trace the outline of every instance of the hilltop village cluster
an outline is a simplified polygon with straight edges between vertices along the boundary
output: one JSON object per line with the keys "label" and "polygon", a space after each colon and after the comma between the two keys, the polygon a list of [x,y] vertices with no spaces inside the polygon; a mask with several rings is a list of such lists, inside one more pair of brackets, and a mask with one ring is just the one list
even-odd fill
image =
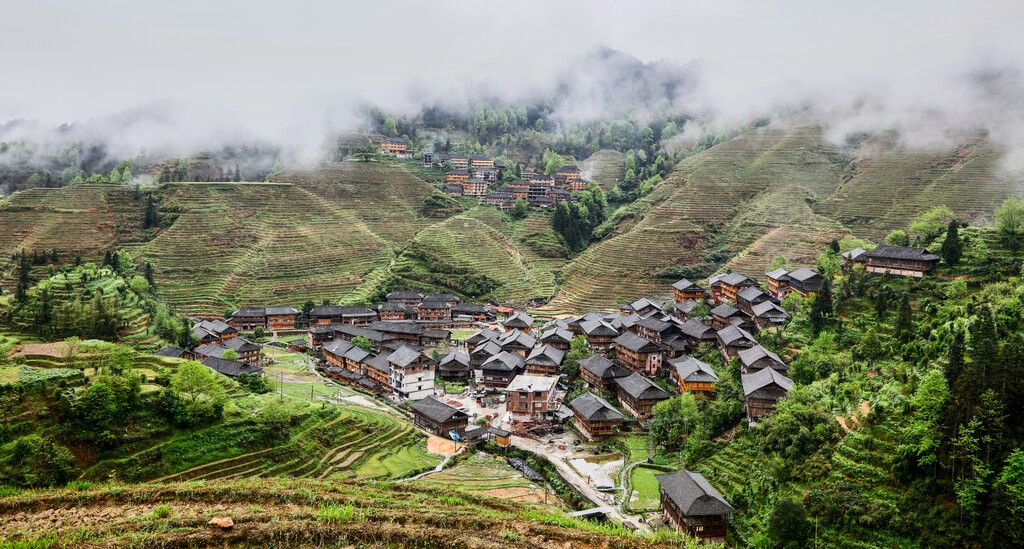
{"label": "hilltop village cluster", "polygon": [[[503,210],[510,210],[519,199],[536,208],[547,208],[572,199],[572,193],[586,189],[592,183],[584,179],[579,168],[573,165],[560,167],[551,176],[528,171],[520,172],[520,178],[503,184],[499,182],[499,171],[508,167],[499,165],[491,158],[484,156],[472,156],[426,152],[422,160],[424,168],[439,167],[447,168],[442,189],[445,194],[455,197],[464,196],[476,197],[482,204],[495,206]],[[399,158],[412,158],[412,152],[404,139],[390,138],[380,142],[381,151]]]}
{"label": "hilltop village cluster", "polygon": [[[706,288],[684,278],[672,285],[674,297],[670,304],[644,297],[609,312],[591,312],[578,317],[554,319],[539,326],[532,316],[506,308],[464,303],[456,295],[397,291],[387,294],[386,302],[376,307],[314,306],[306,316],[293,307],[242,308],[226,320],[197,320],[193,329],[199,345],[189,351],[169,346],[159,354],[196,359],[224,375],[259,374],[260,346],[238,335],[260,328],[279,333],[295,333],[304,328],[307,338],[289,343],[291,349],[322,351],[321,370],[325,376],[374,394],[409,403],[415,425],[429,432],[469,443],[489,439],[508,446],[514,433],[524,433],[572,418],[574,427],[585,439],[597,442],[624,430],[646,425],[656,404],[672,397],[669,387],[680,393],[687,391],[703,398],[713,398],[719,377],[712,366],[692,356],[703,347],[715,346],[726,361],[739,360],[747,421],[752,425],[771,412],[793,387],[785,360],[756,341],[755,332],[786,323],[791,317],[779,304],[792,292],[807,297],[821,292],[823,275],[806,268],[771,270],[762,284],[737,272],[710,277]],[[703,539],[724,540],[730,506],[700,473],[683,470],[658,476],[666,522]],[[861,262],[869,273],[919,277],[932,273],[940,258],[921,248],[880,246],[871,251],[858,249],[842,254],[844,269]],[[445,382],[468,384],[505,395],[505,420],[488,418],[488,425],[470,429],[468,411],[445,404],[440,390]],[[588,389],[564,406],[563,360],[578,337],[593,354],[579,362],[579,376]],[[481,327],[462,342],[451,341],[452,328]],[[618,406],[601,395],[613,394]],[[229,349],[237,358],[224,358]]]}

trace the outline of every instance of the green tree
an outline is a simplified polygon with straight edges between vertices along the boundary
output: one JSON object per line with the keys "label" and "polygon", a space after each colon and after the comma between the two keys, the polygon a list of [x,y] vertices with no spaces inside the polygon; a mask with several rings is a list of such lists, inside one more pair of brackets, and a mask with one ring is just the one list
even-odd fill
{"label": "green tree", "polygon": [[133,181],[133,175],[129,167],[127,165],[123,171],[121,175],[121,182],[127,183]]}
{"label": "green tree", "polygon": [[905,291],[902,296],[894,328],[897,338],[902,342],[906,343],[913,339],[914,335],[914,324],[909,292]]}
{"label": "green tree", "polygon": [[1015,253],[1020,249],[1021,244],[1024,239],[1024,200],[1007,199],[995,212],[995,222],[996,230],[1003,244]]}
{"label": "green tree", "polygon": [[264,338],[265,334],[265,328],[262,326],[256,326],[253,331],[253,335],[255,339],[259,340]]}
{"label": "green tree", "polygon": [[959,236],[959,223],[953,219],[948,225],[945,239],[940,249],[940,254],[944,261],[950,266],[955,266],[959,263],[963,250],[963,245]]}
{"label": "green tree", "polygon": [[221,357],[225,360],[229,360],[236,361],[238,360],[238,355],[236,351],[232,349],[228,349],[222,353]]}
{"label": "green tree", "polygon": [[1024,515],[1024,451],[1017,447],[1008,457],[1003,468],[994,482],[992,493],[992,506],[987,523],[987,547],[1019,547],[1024,546]]}
{"label": "green tree", "polygon": [[351,343],[357,347],[365,351],[370,352],[372,349],[372,344],[369,339],[363,336],[356,336],[352,338]]}
{"label": "green tree", "polygon": [[560,155],[549,149],[544,151],[542,159],[545,174],[552,175],[560,168],[566,165],[565,164],[564,158]]}
{"label": "green tree", "polygon": [[908,227],[911,233],[915,234],[915,243],[925,245],[939,236],[944,228],[954,219],[954,214],[948,206],[944,205],[939,205],[928,211],[922,213],[912,220]]}
{"label": "green tree", "polygon": [[569,352],[565,355],[560,370],[572,381],[576,379],[579,375],[579,362],[590,357],[593,353],[589,350],[586,339],[583,335],[578,335],[571,340]]}
{"label": "green tree", "polygon": [[811,525],[808,519],[807,511],[802,502],[788,498],[779,498],[768,518],[766,532],[769,537],[774,541],[777,547],[805,547],[810,534]]}
{"label": "green tree", "polygon": [[208,400],[212,400],[224,394],[224,389],[218,382],[212,371],[201,363],[193,361],[189,361],[179,365],[176,373],[171,376],[171,388],[178,395],[186,398],[192,403]]}
{"label": "green tree", "polygon": [[680,395],[657,403],[652,410],[652,418],[650,426],[651,432],[656,441],[670,449],[679,448],[690,434],[702,420],[695,397],[688,391]]}
{"label": "green tree", "polygon": [[892,246],[909,246],[909,237],[905,231],[897,229],[890,232],[886,237],[885,244]]}
{"label": "green tree", "polygon": [[528,203],[520,197],[516,201],[514,206],[510,212],[510,217],[514,220],[519,220],[527,218],[530,212]]}

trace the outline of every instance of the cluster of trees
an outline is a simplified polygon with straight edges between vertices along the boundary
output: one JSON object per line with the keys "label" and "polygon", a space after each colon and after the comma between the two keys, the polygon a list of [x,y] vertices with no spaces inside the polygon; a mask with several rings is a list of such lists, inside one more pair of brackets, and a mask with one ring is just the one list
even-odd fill
{"label": "cluster of trees", "polygon": [[554,210],[552,216],[552,229],[564,240],[566,248],[573,253],[578,253],[586,249],[594,237],[594,230],[605,220],[608,203],[605,193],[596,186],[592,185],[586,190],[578,193],[578,201],[559,204]]}

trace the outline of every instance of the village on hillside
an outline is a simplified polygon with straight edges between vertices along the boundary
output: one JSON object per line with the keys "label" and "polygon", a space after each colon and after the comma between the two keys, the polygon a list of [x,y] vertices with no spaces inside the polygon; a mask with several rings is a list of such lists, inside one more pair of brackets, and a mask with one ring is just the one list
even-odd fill
{"label": "village on hillside", "polygon": [[[571,165],[559,167],[551,176],[527,170],[517,172],[518,178],[504,182],[498,175],[512,167],[499,164],[491,157],[429,152],[423,152],[421,165],[425,168],[437,168],[445,170],[442,190],[447,196],[458,197],[464,196],[477,198],[482,204],[495,206],[502,210],[511,210],[520,199],[533,208],[548,208],[573,199],[573,193],[584,190],[590,185],[603,185],[585,180],[579,166]],[[380,142],[380,151],[398,158],[412,158],[413,152],[407,141],[401,138],[387,138]]]}
{"label": "village on hillside", "polygon": [[[513,437],[544,438],[563,433],[567,422],[582,439],[595,443],[617,434],[648,429],[655,405],[685,391],[701,398],[715,399],[720,370],[739,364],[746,423],[755,427],[793,387],[785,359],[757,342],[757,333],[783,325],[791,318],[782,303],[791,293],[807,298],[821,293],[827,281],[816,271],[803,267],[792,270],[781,268],[767,272],[762,282],[735,272],[713,276],[703,285],[684,279],[672,284],[672,302],[640,297],[614,311],[591,311],[583,315],[539,321],[526,311],[466,302],[452,294],[422,294],[413,290],[392,291],[377,307],[308,306],[305,311],[285,306],[240,308],[224,320],[196,320],[192,330],[198,345],[190,349],[166,347],[157,354],[198,360],[224,375],[261,374],[259,345],[240,334],[305,335],[287,342],[290,350],[312,353],[322,375],[395,405],[407,405],[418,428],[468,445],[490,440],[509,447]],[[730,505],[700,473],[681,470],[658,476],[665,522],[670,526],[707,540],[724,541]],[[861,247],[842,254],[843,270],[860,264],[867,273],[920,278],[933,272],[941,259],[924,248],[879,246],[868,252]],[[696,357],[717,349],[722,363],[712,365]],[[567,357],[578,350],[587,355],[567,371]],[[586,481],[604,489],[598,477]],[[453,339],[453,332],[469,335]]]}

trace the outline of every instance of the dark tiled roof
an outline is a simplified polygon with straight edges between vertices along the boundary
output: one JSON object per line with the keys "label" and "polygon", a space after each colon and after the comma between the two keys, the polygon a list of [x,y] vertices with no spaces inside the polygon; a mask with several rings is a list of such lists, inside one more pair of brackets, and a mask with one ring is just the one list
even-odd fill
{"label": "dark tiled roof", "polygon": [[630,350],[634,352],[643,352],[647,353],[659,351],[660,349],[656,344],[645,338],[639,336],[630,332],[625,332],[613,340],[616,346],[622,347]]}
{"label": "dark tiled roof", "polygon": [[601,355],[594,355],[586,359],[579,361],[580,368],[588,371],[594,374],[597,378],[608,380],[630,375],[630,371],[616,364],[609,359]]}
{"label": "dark tiled roof", "polygon": [[718,381],[718,376],[709,365],[695,358],[689,357],[682,357],[668,361],[675,367],[679,376],[683,381],[690,382],[696,382],[713,383]]}
{"label": "dark tiled roof", "polygon": [[238,353],[244,353],[258,351],[261,347],[241,337],[237,337],[222,342],[221,346],[234,350]]}
{"label": "dark tiled roof", "polygon": [[652,330],[656,332],[661,333],[673,327],[671,323],[660,320],[653,317],[649,317],[644,319],[639,320],[635,325]]}
{"label": "dark tiled roof", "polygon": [[692,338],[699,339],[710,339],[709,333],[713,335],[714,331],[710,326],[705,324],[699,319],[693,318],[682,324],[680,328],[683,334]]}
{"label": "dark tiled roof", "polygon": [[750,278],[745,276],[738,273],[730,273],[721,278],[721,282],[733,286],[737,286],[747,284],[753,284],[754,282]]}
{"label": "dark tiled roof", "polygon": [[186,353],[185,350],[175,346],[167,346],[155,353],[156,356],[175,357],[179,357]]}
{"label": "dark tiled roof", "polygon": [[780,306],[773,302],[769,301],[766,301],[761,303],[757,304],[752,307],[752,312],[755,317],[764,317],[773,318],[777,317],[782,318],[789,318],[790,315],[783,310]]}
{"label": "dark tiled roof", "polygon": [[879,246],[873,250],[864,254],[864,258],[873,258],[896,259],[926,261],[939,261],[939,256],[932,254],[926,249],[913,247],[891,246]]}
{"label": "dark tiled roof", "polygon": [[397,350],[389,355],[387,358],[388,363],[392,364],[398,367],[404,367],[409,365],[416,361],[421,356],[421,352],[404,345]]}
{"label": "dark tiled roof", "polygon": [[570,405],[574,411],[578,412],[583,417],[590,421],[622,421],[626,418],[609,403],[604,399],[590,392],[586,392],[573,400]]}
{"label": "dark tiled roof", "polygon": [[742,385],[745,396],[757,396],[755,393],[773,384],[778,386],[787,392],[792,388],[793,380],[771,368],[764,368],[754,373],[742,375]]}
{"label": "dark tiled roof", "polygon": [[461,351],[455,350],[453,349],[444,357],[439,361],[439,369],[447,371],[464,371],[469,369],[470,363],[470,359],[469,355]]}
{"label": "dark tiled roof", "polygon": [[337,356],[342,356],[354,346],[352,343],[342,339],[336,339],[323,344],[322,348],[325,352],[329,352]]}
{"label": "dark tiled roof", "polygon": [[528,328],[532,326],[534,322],[534,318],[526,313],[518,313],[504,322],[503,325],[507,327],[516,328]]}
{"label": "dark tiled roof", "polygon": [[736,511],[712,485],[699,473],[688,471],[683,469],[672,473],[654,475],[659,483],[661,491],[673,502],[683,515],[694,516],[721,515],[732,513]]}
{"label": "dark tiled roof", "polygon": [[608,324],[600,320],[590,320],[579,323],[584,332],[589,336],[618,336],[618,331]]}
{"label": "dark tiled roof", "polygon": [[691,313],[698,303],[692,299],[687,299],[682,302],[674,304],[674,310],[683,314],[687,314]]}
{"label": "dark tiled roof", "polygon": [[232,314],[232,318],[240,318],[265,317],[267,313],[267,309],[261,308],[253,308],[240,308],[239,310]]}
{"label": "dark tiled roof", "polygon": [[309,315],[313,317],[326,316],[342,316],[345,308],[340,306],[326,305],[328,306],[317,306],[312,309]]}
{"label": "dark tiled roof", "polygon": [[785,276],[789,274],[789,271],[783,268],[780,268],[773,270],[766,273],[766,277],[777,280],[782,280]]}
{"label": "dark tiled roof", "polygon": [[518,330],[512,330],[498,339],[497,342],[502,348],[509,347],[520,347],[526,349],[532,349],[536,343],[536,339],[529,334]]}
{"label": "dark tiled roof", "polygon": [[724,318],[728,318],[735,315],[740,313],[740,310],[730,305],[724,303],[719,305],[710,311],[712,315]]}
{"label": "dark tiled roof", "polygon": [[524,358],[518,354],[503,351],[488,359],[483,364],[483,369],[512,371],[517,369],[521,369],[524,364]]}
{"label": "dark tiled roof", "polygon": [[298,310],[292,307],[282,306],[277,307],[268,307],[265,309],[266,315],[270,316],[283,315],[296,315],[300,312]]}
{"label": "dark tiled roof", "polygon": [[687,279],[682,279],[673,284],[672,287],[677,290],[703,291],[703,288],[692,282]]}
{"label": "dark tiled roof", "polygon": [[557,326],[542,333],[541,340],[546,342],[556,340],[570,342],[574,336],[572,332],[565,328]]}
{"label": "dark tiled roof", "polygon": [[768,358],[771,362],[775,364],[774,368],[783,371],[788,370],[788,367],[777,354],[759,345],[739,351],[738,356],[743,365],[749,367],[761,359]]}
{"label": "dark tiled roof", "polygon": [[625,393],[638,400],[663,400],[672,397],[669,393],[659,387],[652,381],[646,377],[637,373],[634,373],[626,377],[616,379],[616,382]]}
{"label": "dark tiled roof", "polygon": [[390,300],[394,299],[413,300],[411,299],[420,300],[423,298],[422,294],[414,291],[402,290],[397,290],[391,292],[387,294],[386,299]]}
{"label": "dark tiled roof", "polygon": [[422,334],[425,329],[423,325],[411,322],[395,321],[375,321],[370,323],[369,329],[387,333],[397,333],[415,335]]}
{"label": "dark tiled roof", "polygon": [[243,373],[251,373],[262,374],[263,370],[258,367],[231,360],[227,360],[217,357],[209,356],[202,361],[203,364],[224,375],[231,377],[236,377]]}
{"label": "dark tiled roof", "polygon": [[734,325],[730,325],[717,332],[717,337],[727,346],[740,339],[748,339],[756,344],[756,339],[748,332]]}
{"label": "dark tiled roof", "polygon": [[566,352],[548,345],[543,345],[533,350],[526,359],[526,363],[531,364],[546,364],[554,366],[560,366]]}
{"label": "dark tiled roof", "polygon": [[862,259],[861,256],[866,253],[866,250],[860,247],[854,249],[847,252],[841,253],[842,257],[852,261],[858,261]]}
{"label": "dark tiled roof", "polygon": [[450,421],[469,418],[466,414],[438,400],[431,396],[427,397],[419,400],[413,401],[410,405],[413,411],[439,423],[446,423]]}
{"label": "dark tiled roof", "polygon": [[789,273],[790,278],[799,281],[805,281],[817,277],[822,276],[810,269],[803,267]]}
{"label": "dark tiled roof", "polygon": [[763,291],[756,287],[748,287],[741,291],[737,294],[738,298],[746,301],[751,302],[762,298],[767,299],[768,296]]}

